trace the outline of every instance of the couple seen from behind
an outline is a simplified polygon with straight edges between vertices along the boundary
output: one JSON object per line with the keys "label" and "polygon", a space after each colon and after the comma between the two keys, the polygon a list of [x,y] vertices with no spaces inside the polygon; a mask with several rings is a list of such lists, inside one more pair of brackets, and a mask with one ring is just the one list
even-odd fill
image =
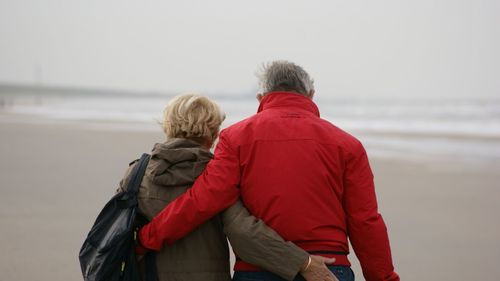
{"label": "couple seen from behind", "polygon": [[[313,80],[302,67],[288,61],[274,61],[264,66],[259,76],[260,92],[257,96],[259,106],[256,114],[220,131],[225,115],[214,101],[200,95],[188,94],[176,97],[169,102],[164,112],[163,128],[167,141],[155,145],[138,193],[140,213],[150,221],[140,229],[137,252],[156,251],[156,269],[159,281],[176,280],[231,281],[228,238],[236,256],[233,281],[264,280],[351,281],[355,278],[348,259],[350,241],[367,281],[400,280],[394,270],[386,226],[378,210],[372,173],[365,150],[359,140],[320,117],[318,108],[312,100],[315,94]],[[125,188],[131,170],[137,162],[133,162],[120,184],[121,191]],[[209,150],[219,137],[213,156]]]}

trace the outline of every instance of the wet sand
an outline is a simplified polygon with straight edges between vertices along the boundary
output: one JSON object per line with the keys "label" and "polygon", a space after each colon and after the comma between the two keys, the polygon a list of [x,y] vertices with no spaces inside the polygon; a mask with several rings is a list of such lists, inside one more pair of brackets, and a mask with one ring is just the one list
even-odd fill
{"label": "wet sand", "polygon": [[[126,130],[122,129],[114,131],[84,128],[76,124],[32,124],[10,121],[0,123],[0,248],[0,281],[32,280],[53,281],[82,280],[78,260],[78,251],[97,214],[105,202],[111,197],[129,162],[144,152],[149,152],[153,144],[163,140],[162,132]],[[463,163],[458,159],[440,159],[425,161],[412,161],[370,158],[375,173],[380,210],[388,226],[396,269],[404,280],[496,280],[500,275],[500,227],[500,165],[491,163]],[[364,280],[352,254],[357,280]]]}

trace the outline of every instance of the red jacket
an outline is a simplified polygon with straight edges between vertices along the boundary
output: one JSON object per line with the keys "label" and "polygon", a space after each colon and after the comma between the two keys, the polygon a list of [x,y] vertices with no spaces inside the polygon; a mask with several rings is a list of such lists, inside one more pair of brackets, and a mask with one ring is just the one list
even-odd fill
{"label": "red jacket", "polygon": [[[399,280],[398,275],[394,272],[386,226],[378,211],[372,174],[364,148],[357,139],[319,117],[317,106],[308,97],[288,92],[274,92],[266,95],[262,100],[257,114],[231,126],[221,132],[214,158],[190,190],[170,204],[156,217],[140,231],[140,241],[145,247],[158,250],[166,243],[171,244],[217,213],[233,204],[240,195],[246,206],[253,214],[275,230],[286,240],[292,241],[309,252],[336,257],[338,265],[350,265],[345,254],[349,253],[348,236],[361,265],[366,280]],[[250,265],[238,260],[234,270],[257,270]]]}

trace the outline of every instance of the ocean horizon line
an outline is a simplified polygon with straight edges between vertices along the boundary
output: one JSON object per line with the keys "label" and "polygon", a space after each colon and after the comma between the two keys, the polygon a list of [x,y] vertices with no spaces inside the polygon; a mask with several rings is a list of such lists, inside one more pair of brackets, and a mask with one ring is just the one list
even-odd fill
{"label": "ocean horizon line", "polygon": [[[250,90],[232,91],[223,90],[219,91],[210,90],[202,91],[183,90],[133,89],[124,89],[109,87],[100,87],[71,85],[36,83],[28,83],[0,81],[0,95],[24,94],[27,95],[34,94],[75,96],[84,95],[95,96],[99,95],[119,97],[161,97],[170,98],[187,93],[195,93],[215,98],[232,98],[254,98],[258,91],[257,89]],[[408,97],[403,95],[367,93],[363,95],[346,93],[328,94],[317,93],[314,100],[318,102],[325,101],[350,102],[392,102],[418,102],[449,101],[466,102],[470,101],[481,102],[496,102],[500,103],[500,95],[488,97],[484,96],[474,97],[466,97],[460,96],[456,97],[446,96],[428,96],[424,95]]]}

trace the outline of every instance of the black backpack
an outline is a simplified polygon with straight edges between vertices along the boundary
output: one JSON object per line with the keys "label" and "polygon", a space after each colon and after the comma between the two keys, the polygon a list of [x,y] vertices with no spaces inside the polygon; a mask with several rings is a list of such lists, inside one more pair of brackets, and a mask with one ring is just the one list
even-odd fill
{"label": "black backpack", "polygon": [[[104,207],[98,216],[79,252],[79,258],[84,281],[138,281],[142,279],[139,272],[139,267],[134,250],[137,242],[137,232],[140,226],[146,223],[138,213],[138,208],[137,193],[151,155],[143,154],[140,159],[138,164],[132,170],[126,190],[115,195]],[[157,279],[155,269],[150,265],[155,263],[153,253],[146,255],[146,273],[148,281]]]}

